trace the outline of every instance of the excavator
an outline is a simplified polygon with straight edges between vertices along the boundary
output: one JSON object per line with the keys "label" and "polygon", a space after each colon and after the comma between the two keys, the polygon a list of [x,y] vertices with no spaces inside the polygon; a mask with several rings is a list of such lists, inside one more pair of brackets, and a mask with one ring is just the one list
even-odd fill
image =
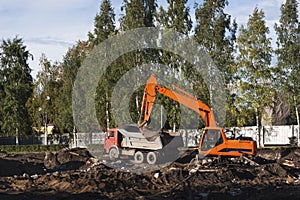
{"label": "excavator", "polygon": [[191,94],[176,86],[172,84],[172,90],[164,86],[158,85],[157,79],[155,75],[151,75],[146,84],[144,91],[142,103],[141,108],[141,119],[139,125],[140,129],[144,136],[150,140],[155,136],[153,132],[146,129],[147,126],[150,120],[151,113],[158,93],[159,93],[181,104],[198,113],[205,122],[205,127],[202,134],[200,138],[198,149],[199,155],[210,156],[215,156],[238,157],[246,155],[255,156],[257,149],[256,141],[250,140],[241,140],[229,139],[227,138],[223,128],[217,126],[213,112],[211,108],[203,102]]}

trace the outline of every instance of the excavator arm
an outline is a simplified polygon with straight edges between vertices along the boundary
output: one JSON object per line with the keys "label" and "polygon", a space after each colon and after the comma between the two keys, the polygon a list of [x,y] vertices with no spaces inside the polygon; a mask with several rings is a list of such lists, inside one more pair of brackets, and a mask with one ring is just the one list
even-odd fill
{"label": "excavator arm", "polygon": [[163,86],[158,85],[155,75],[151,75],[146,84],[143,97],[141,109],[141,114],[143,118],[138,126],[142,127],[145,126],[149,121],[156,97],[157,93],[159,93],[170,98],[179,103],[191,109],[200,115],[205,122],[207,127],[216,127],[216,122],[212,110],[203,102],[187,92],[174,85],[172,85],[173,90]]}

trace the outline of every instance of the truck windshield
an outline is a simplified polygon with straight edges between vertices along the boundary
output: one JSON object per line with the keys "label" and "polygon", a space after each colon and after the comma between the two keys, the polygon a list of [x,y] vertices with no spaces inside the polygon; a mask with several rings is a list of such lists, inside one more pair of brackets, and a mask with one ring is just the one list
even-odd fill
{"label": "truck windshield", "polygon": [[209,130],[205,130],[203,134],[203,137],[201,149],[203,151],[207,151],[222,143],[223,143],[223,139],[222,139],[220,130],[208,129]]}
{"label": "truck windshield", "polygon": [[113,132],[108,132],[108,138],[113,137],[114,137],[114,132],[112,131]]}

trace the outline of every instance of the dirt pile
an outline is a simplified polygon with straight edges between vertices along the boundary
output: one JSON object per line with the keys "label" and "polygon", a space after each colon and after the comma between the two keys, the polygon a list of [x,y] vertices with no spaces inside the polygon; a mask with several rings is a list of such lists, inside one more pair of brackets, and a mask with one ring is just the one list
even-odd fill
{"label": "dirt pile", "polygon": [[53,169],[54,171],[61,170],[69,170],[76,169],[85,164],[92,156],[86,149],[76,148],[72,149],[65,149],[58,152],[47,152],[44,159],[44,165],[46,169]]}
{"label": "dirt pile", "polygon": [[[299,149],[267,150],[260,152],[254,163],[236,160],[225,160],[211,161],[204,163],[189,163],[175,162],[154,171],[145,170],[145,173],[128,173],[117,169],[111,168],[92,157],[86,149],[65,149],[67,150],[45,155],[27,155],[22,157],[16,156],[8,156],[1,158],[1,169],[11,167],[16,169],[12,162],[17,162],[19,168],[24,170],[21,172],[13,175],[6,173],[1,173],[0,182],[0,199],[30,199],[38,197],[46,199],[126,199],[159,199],[163,198],[170,199],[279,199],[299,199],[300,195],[300,173],[299,164],[300,158]],[[136,171],[141,171],[150,167],[152,167],[147,164],[135,165]],[[36,173],[29,173],[25,169],[34,165],[38,166]],[[123,162],[121,161],[109,164],[118,166]]]}
{"label": "dirt pile", "polygon": [[42,162],[43,162],[44,158],[44,154],[40,153],[24,154],[9,155],[5,153],[2,153],[0,159],[0,177],[10,176],[14,176],[23,175],[24,173],[32,175],[37,173],[40,174],[44,172],[44,166]]}

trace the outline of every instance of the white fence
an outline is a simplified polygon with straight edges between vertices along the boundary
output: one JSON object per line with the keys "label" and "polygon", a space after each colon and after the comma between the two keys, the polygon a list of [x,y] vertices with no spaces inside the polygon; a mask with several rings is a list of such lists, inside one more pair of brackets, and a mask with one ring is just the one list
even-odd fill
{"label": "white fence", "polygon": [[105,133],[103,132],[100,132],[96,133],[77,133],[73,134],[72,145],[72,147],[81,147],[85,148],[89,145],[94,144],[104,144]]}
{"label": "white fence", "polygon": [[261,130],[258,130],[256,126],[251,127],[247,127],[233,128],[234,131],[239,135],[250,137],[257,141],[259,147],[261,147],[273,145],[289,145],[290,143],[290,138],[295,137],[296,139],[297,144],[299,145],[299,131],[297,126],[296,126],[290,125],[292,126],[264,126],[259,129]]}
{"label": "white fence", "polygon": [[[256,126],[246,127],[241,127],[227,128],[235,133],[235,137],[243,136],[252,138],[257,141],[258,147],[270,146],[275,145],[290,145],[290,138],[295,137],[298,145],[300,144],[298,127],[292,125],[290,126],[267,126],[261,127],[259,131]],[[104,142],[105,135],[102,131],[98,133],[76,133],[73,138],[72,145],[74,147],[85,147],[91,144],[103,144]],[[202,130],[192,129],[187,130],[181,129],[177,131],[182,135],[185,146],[197,146],[202,132]],[[232,135],[228,131],[227,136]]]}

